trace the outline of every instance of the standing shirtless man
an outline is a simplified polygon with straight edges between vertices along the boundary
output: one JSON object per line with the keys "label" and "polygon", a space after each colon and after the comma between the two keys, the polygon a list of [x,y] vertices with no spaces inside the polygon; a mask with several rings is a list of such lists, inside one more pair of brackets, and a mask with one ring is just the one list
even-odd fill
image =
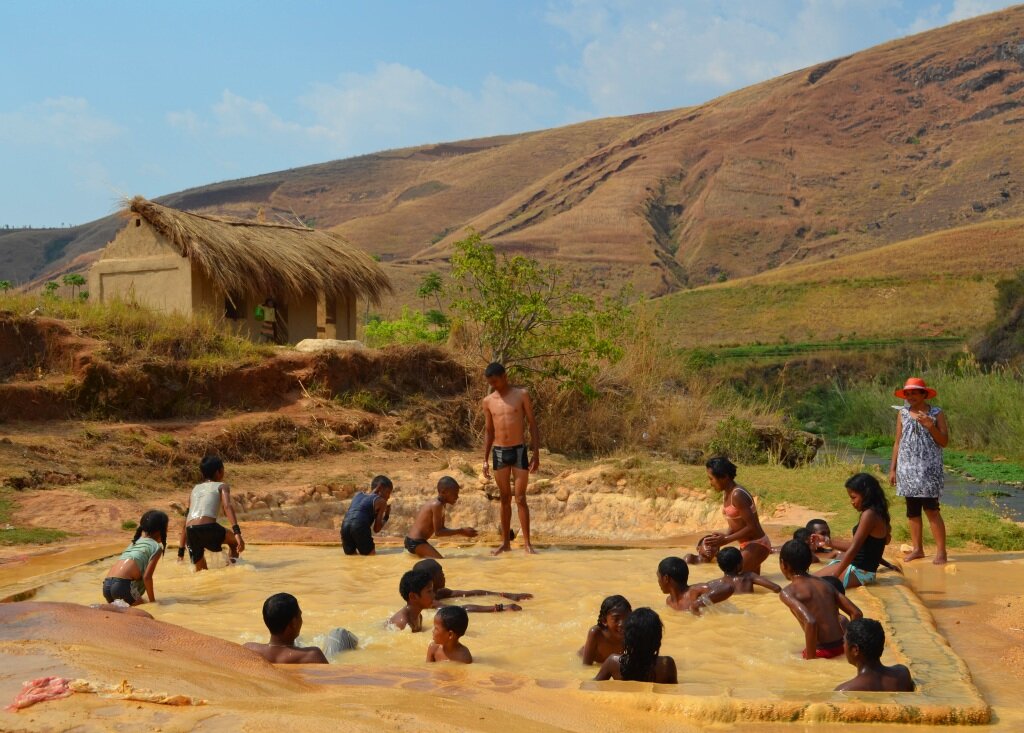
{"label": "standing shirtless man", "polygon": [[[535,473],[539,467],[539,433],[529,394],[525,389],[510,387],[504,365],[494,362],[485,369],[485,377],[493,391],[482,402],[486,422],[485,455],[483,469],[484,477],[490,480],[492,467],[495,480],[500,492],[501,544],[492,554],[497,554],[510,550],[511,503],[512,495],[511,477],[515,478],[515,498],[526,552],[532,554],[536,552],[531,545],[529,509],[526,500],[529,473]],[[530,449],[525,446],[524,423],[530,426]]]}

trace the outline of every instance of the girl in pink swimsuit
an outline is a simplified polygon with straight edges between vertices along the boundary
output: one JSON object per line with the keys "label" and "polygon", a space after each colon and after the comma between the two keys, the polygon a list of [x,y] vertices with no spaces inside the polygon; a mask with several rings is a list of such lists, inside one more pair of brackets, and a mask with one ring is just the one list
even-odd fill
{"label": "girl in pink swimsuit", "polygon": [[709,481],[716,490],[723,493],[723,513],[729,526],[726,532],[713,534],[706,539],[707,544],[717,548],[738,541],[743,559],[742,572],[752,572],[760,575],[761,565],[771,552],[772,545],[760,524],[755,503],[751,494],[735,482],[737,470],[735,465],[726,458],[718,457],[709,460],[706,465]]}

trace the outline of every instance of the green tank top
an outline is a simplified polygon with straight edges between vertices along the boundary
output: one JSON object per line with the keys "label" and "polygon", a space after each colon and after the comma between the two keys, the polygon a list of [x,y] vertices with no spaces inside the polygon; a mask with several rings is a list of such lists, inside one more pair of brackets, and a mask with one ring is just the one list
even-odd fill
{"label": "green tank top", "polygon": [[137,565],[141,574],[145,575],[145,571],[153,557],[162,552],[163,549],[161,545],[153,539],[148,537],[140,537],[140,539],[133,543],[123,551],[120,557],[121,560],[132,559]]}

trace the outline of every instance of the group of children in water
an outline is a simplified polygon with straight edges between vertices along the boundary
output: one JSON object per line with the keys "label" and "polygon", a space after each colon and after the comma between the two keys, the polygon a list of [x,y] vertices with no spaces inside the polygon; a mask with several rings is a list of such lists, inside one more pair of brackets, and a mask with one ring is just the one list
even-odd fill
{"label": "group of children in water", "polygon": [[[859,608],[846,597],[844,580],[834,574],[810,575],[812,563],[837,563],[830,527],[818,518],[799,530],[779,550],[779,566],[789,584],[785,589],[760,575],[763,544],[758,541],[753,559],[735,547],[720,545],[729,533],[708,534],[698,542],[696,554],[662,559],[657,568],[657,579],[669,610],[699,614],[705,608],[735,596],[753,593],[757,586],[778,594],[804,629],[804,659],[831,658],[843,655],[858,669],[858,675],[835,689],[854,690],[912,691],[915,686],[906,667],[881,665],[885,634],[879,622],[864,618]],[[444,508],[458,500],[459,485],[447,475],[438,482],[438,496],[420,507],[410,536],[423,541],[405,549],[417,556],[429,553],[400,578],[399,592],[404,604],[388,621],[394,629],[424,630],[423,611],[435,610],[431,640],[426,653],[427,661],[473,662],[471,651],[460,641],[468,629],[469,613],[497,613],[523,610],[517,602],[533,598],[529,593],[450,589],[439,560],[440,555],[426,540],[435,535],[476,533],[444,528]],[[579,653],[585,665],[600,664],[595,680],[617,679],[673,684],[679,680],[674,659],[660,654],[664,626],[658,614],[650,608],[633,609],[625,597],[613,594],[602,602],[596,625],[591,628]],[[244,548],[220,458],[206,457],[199,466],[205,480],[192,490],[179,549],[179,560],[187,551],[196,570],[206,569],[205,551],[219,552],[226,543],[232,563]],[[152,576],[167,544],[168,516],[153,509],[142,516],[133,541],[109,571],[101,587],[105,600],[135,606],[145,598],[156,601]],[[298,599],[287,593],[276,593],[264,602],[263,618],[270,635],[268,643],[244,645],[274,664],[328,662],[321,648],[295,646],[303,624]],[[355,495],[342,523],[341,536],[345,554],[375,554],[372,535],[388,521],[392,480],[377,475],[368,490]],[[717,562],[723,577],[691,585],[689,565]],[[723,458],[708,462],[709,477],[714,485],[717,472],[734,480],[736,467]],[[509,601],[490,604],[448,605],[443,600],[491,595]],[[849,488],[873,477],[860,473],[847,484],[852,499],[858,492]],[[217,520],[222,509],[234,523],[230,534]],[[755,512],[752,500],[745,513]]]}

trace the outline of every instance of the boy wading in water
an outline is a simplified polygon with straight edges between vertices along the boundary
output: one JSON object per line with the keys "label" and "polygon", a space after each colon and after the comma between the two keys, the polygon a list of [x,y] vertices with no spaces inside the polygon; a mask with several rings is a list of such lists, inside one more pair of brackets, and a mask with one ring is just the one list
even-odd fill
{"label": "boy wading in water", "polygon": [[[505,368],[502,364],[495,362],[486,367],[485,376],[493,392],[484,399],[482,404],[486,423],[486,438],[483,471],[485,479],[490,479],[492,470],[500,494],[501,544],[492,554],[498,554],[510,550],[511,504],[513,491],[512,478],[515,482],[514,491],[525,551],[532,554],[536,552],[532,546],[530,530],[530,515],[526,497],[529,474],[539,470],[539,433],[530,398],[527,390],[510,386]],[[530,447],[525,446],[525,427],[527,423],[530,431]]]}

